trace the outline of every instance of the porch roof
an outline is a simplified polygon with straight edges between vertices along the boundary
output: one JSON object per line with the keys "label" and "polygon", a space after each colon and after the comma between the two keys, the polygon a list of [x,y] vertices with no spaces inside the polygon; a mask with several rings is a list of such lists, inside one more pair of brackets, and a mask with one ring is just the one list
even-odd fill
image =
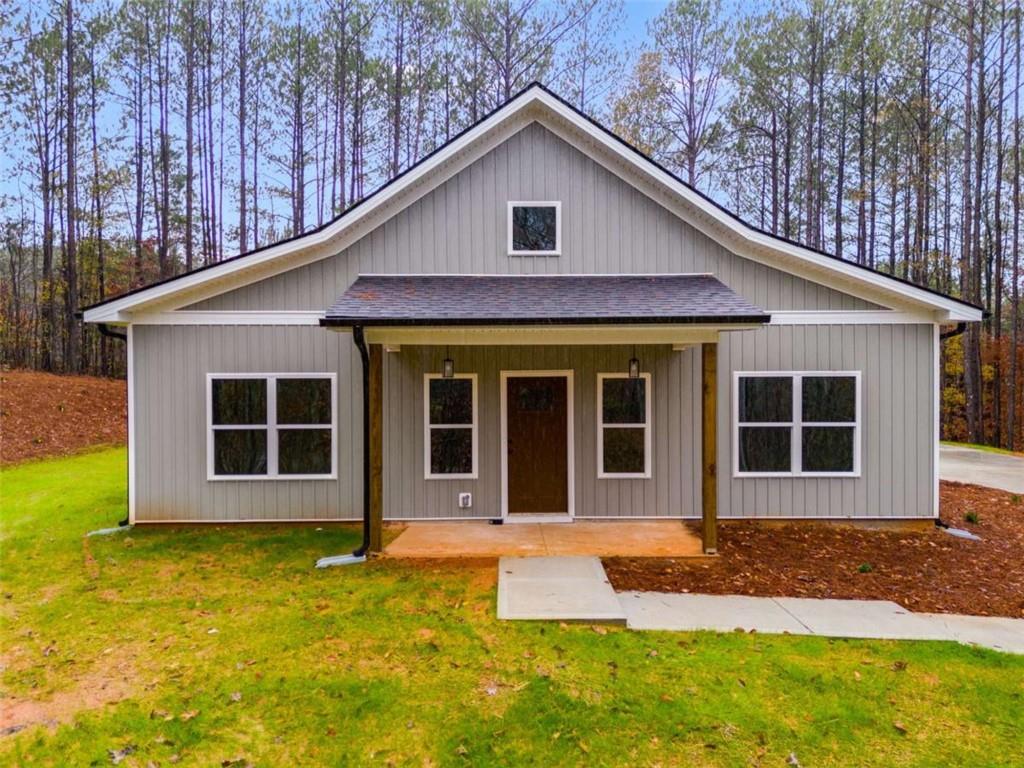
{"label": "porch roof", "polygon": [[709,274],[668,274],[656,275],[361,275],[328,310],[320,324],[324,326],[481,326],[651,324],[676,325],[757,325],[769,322],[770,316]]}

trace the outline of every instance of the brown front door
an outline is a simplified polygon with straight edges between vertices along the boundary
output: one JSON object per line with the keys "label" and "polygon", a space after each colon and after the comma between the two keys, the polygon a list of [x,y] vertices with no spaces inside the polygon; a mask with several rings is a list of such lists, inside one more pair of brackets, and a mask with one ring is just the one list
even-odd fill
{"label": "brown front door", "polygon": [[568,513],[567,378],[555,376],[508,377],[507,382],[507,443],[508,513],[513,514]]}

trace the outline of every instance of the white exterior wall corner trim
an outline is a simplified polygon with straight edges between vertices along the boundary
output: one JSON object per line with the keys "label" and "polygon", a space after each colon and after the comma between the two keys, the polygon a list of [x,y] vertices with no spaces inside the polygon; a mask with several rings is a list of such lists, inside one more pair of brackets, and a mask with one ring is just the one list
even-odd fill
{"label": "white exterior wall corner trim", "polygon": [[129,525],[134,525],[136,521],[137,467],[136,446],[135,403],[135,384],[134,361],[133,329],[130,324],[126,330],[127,386],[127,433],[128,450],[127,463],[128,485],[128,515]]}
{"label": "white exterior wall corner trim", "polygon": [[[936,320],[981,321],[983,312],[966,304],[757,231],[724,211],[574,110],[540,86],[534,85],[441,149],[324,228],[255,253],[130,294],[84,311],[85,322],[132,322],[131,314],[144,307],[158,305],[174,309],[338,253],[364,234],[395,205],[408,205],[535,119],[575,146],[580,144],[575,131],[617,161],[613,164],[589,154],[622,178],[624,167],[649,181],[681,205],[668,207],[715,241],[724,241],[739,255],[827,285],[840,282],[848,292],[885,297],[884,304],[942,313]],[[557,124],[559,120],[573,129],[570,133]],[[625,179],[636,186],[636,179]]]}
{"label": "white exterior wall corner trim", "polygon": [[935,324],[933,328],[933,365],[934,385],[932,389],[933,405],[933,426],[934,432],[932,441],[933,445],[932,467],[933,481],[933,517],[938,520],[940,513],[940,472],[939,468],[941,429],[941,336],[939,324]]}

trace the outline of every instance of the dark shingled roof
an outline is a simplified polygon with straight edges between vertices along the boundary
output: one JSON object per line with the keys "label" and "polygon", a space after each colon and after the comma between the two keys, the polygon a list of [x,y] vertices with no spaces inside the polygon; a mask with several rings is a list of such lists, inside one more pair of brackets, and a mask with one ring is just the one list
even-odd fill
{"label": "dark shingled roof", "polygon": [[327,311],[320,324],[329,326],[380,325],[482,325],[651,323],[674,324],[707,323],[767,323],[771,317],[710,275],[556,275],[488,276],[432,275],[428,276],[361,276]]}

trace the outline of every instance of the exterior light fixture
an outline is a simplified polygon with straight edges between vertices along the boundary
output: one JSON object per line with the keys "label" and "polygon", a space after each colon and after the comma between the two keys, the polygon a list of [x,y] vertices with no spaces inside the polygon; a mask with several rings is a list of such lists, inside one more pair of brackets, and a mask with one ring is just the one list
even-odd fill
{"label": "exterior light fixture", "polygon": [[633,354],[628,363],[628,377],[631,379],[638,379],[640,376],[640,362],[636,355],[634,345]]}
{"label": "exterior light fixture", "polygon": [[448,350],[446,347],[446,356],[443,361],[442,370],[442,378],[446,379],[450,379],[454,378],[455,372],[454,360],[448,355]]}

